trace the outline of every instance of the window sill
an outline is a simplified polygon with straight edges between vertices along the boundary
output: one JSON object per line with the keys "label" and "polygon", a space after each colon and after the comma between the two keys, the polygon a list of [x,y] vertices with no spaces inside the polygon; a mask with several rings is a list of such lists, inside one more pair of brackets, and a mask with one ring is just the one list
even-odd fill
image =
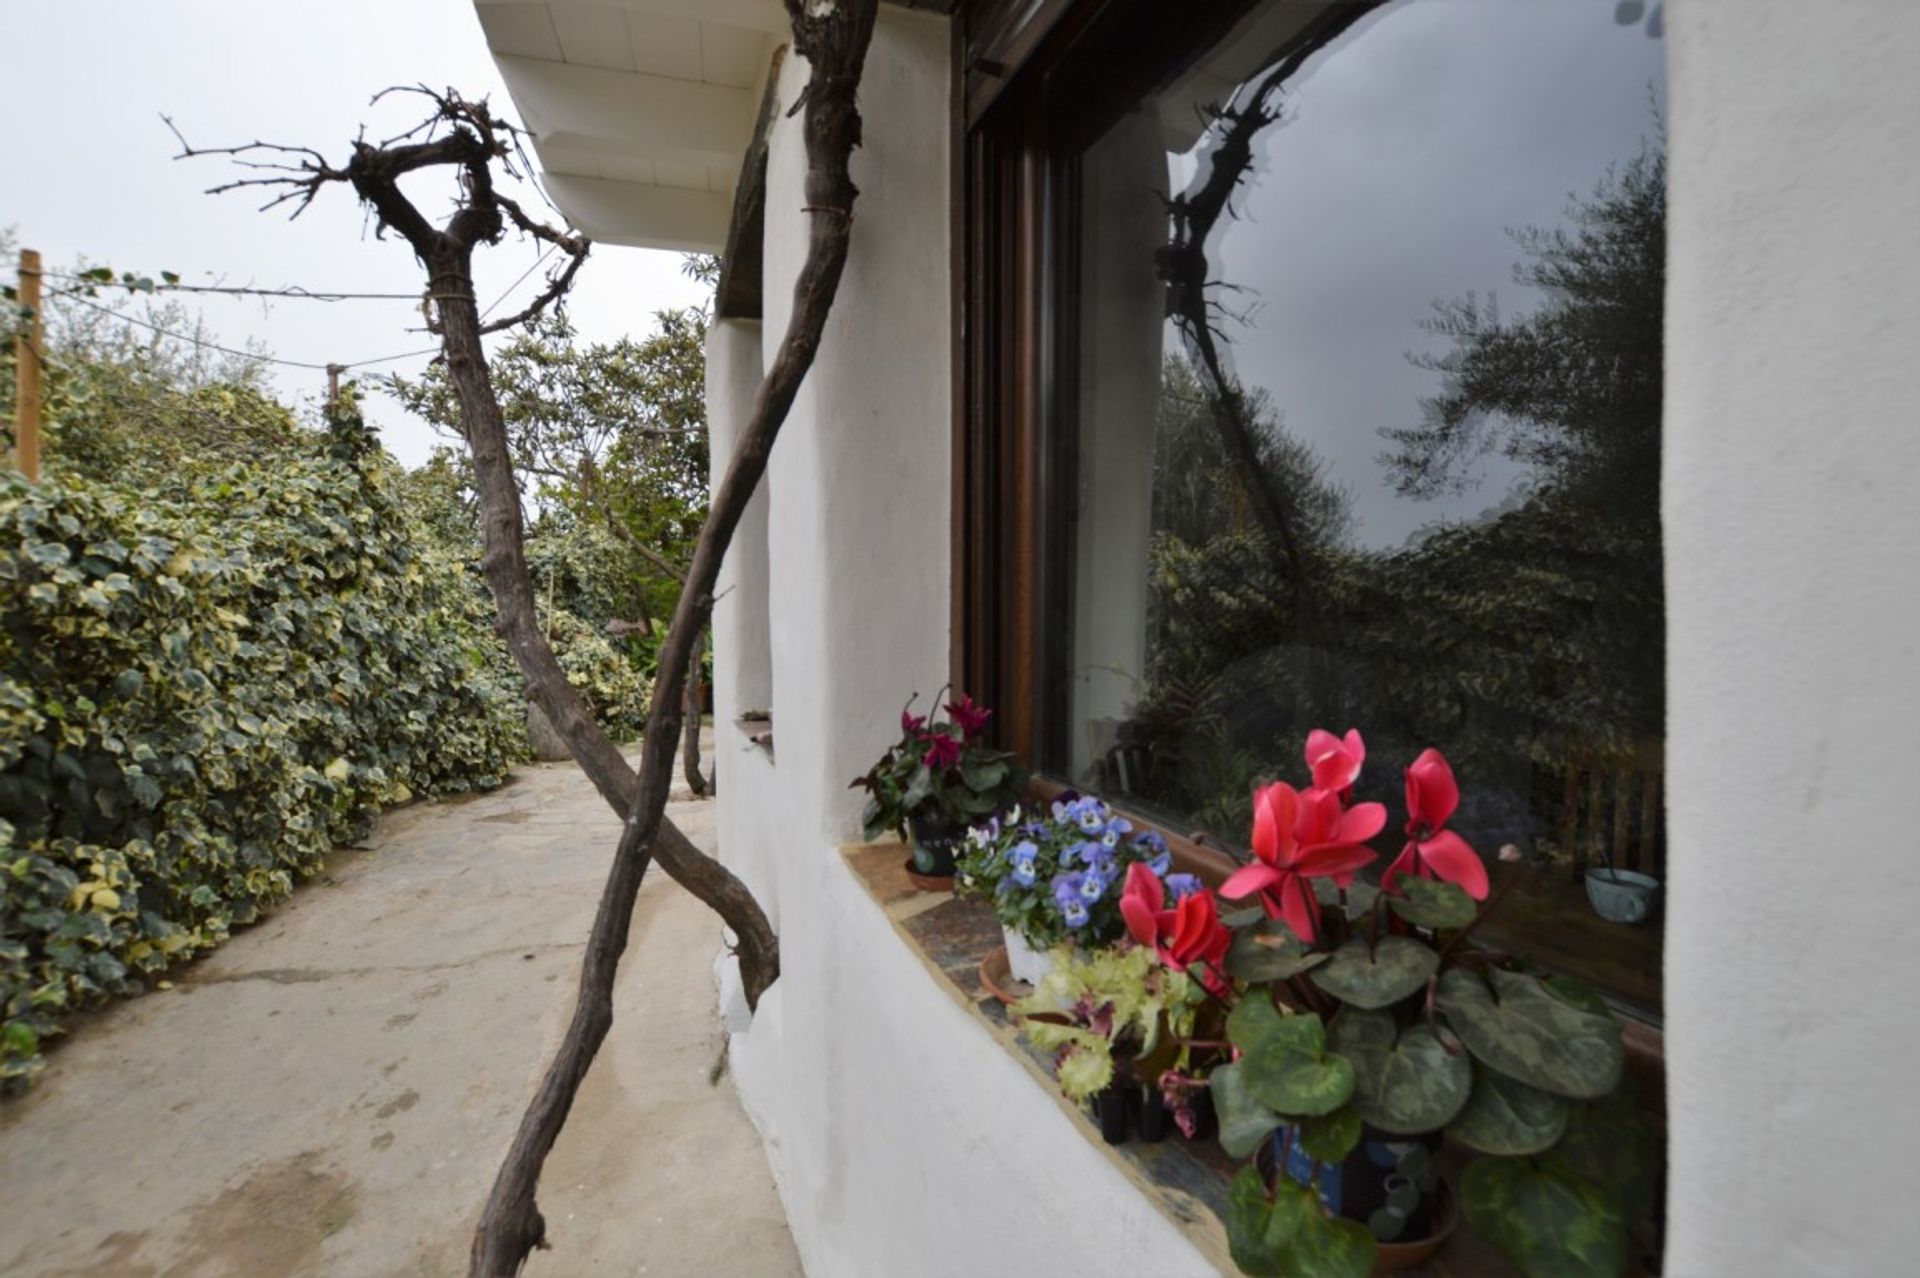
{"label": "window sill", "polygon": [[[1018,1035],[1001,1004],[984,988],[979,975],[980,960],[1003,943],[1000,927],[985,902],[920,891],[907,877],[903,844],[891,842],[843,846],[841,854],[849,868],[944,994],[975,1015],[984,1030],[1054,1098],[1084,1140],[1107,1156],[1150,1203],[1223,1275],[1236,1275],[1222,1221],[1229,1181],[1242,1165],[1212,1141],[1189,1144],[1176,1135],[1160,1143],[1105,1144],[1089,1114],[1060,1096],[1047,1054],[1039,1052]],[[1439,1255],[1411,1273],[1416,1278],[1506,1278],[1517,1273],[1505,1258],[1468,1230],[1458,1230]]]}

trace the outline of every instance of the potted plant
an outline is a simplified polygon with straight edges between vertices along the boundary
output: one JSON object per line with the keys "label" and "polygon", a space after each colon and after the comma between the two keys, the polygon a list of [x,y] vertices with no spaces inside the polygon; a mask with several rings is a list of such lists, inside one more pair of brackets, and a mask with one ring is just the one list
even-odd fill
{"label": "potted plant", "polygon": [[869,796],[863,816],[865,838],[872,841],[891,829],[910,845],[909,874],[925,890],[951,890],[957,849],[970,826],[1014,806],[1024,791],[1028,775],[1011,753],[993,748],[984,735],[992,712],[960,693],[943,705],[944,718],[912,714],[914,695],[900,714],[901,736],[865,775],[852,781],[852,788],[865,788]]}
{"label": "potted plant", "polygon": [[1491,894],[1486,866],[1448,823],[1460,799],[1452,771],[1438,751],[1427,750],[1406,770],[1406,843],[1375,889],[1357,877],[1387,821],[1383,804],[1351,802],[1364,750],[1357,732],[1342,739],[1316,731],[1306,752],[1315,784],[1301,791],[1278,781],[1255,794],[1252,860],[1219,889],[1229,905],[1258,905],[1234,915],[1223,967],[1231,983],[1227,1036],[1237,1057],[1209,1077],[1227,1152],[1254,1159],[1231,1185],[1226,1224],[1235,1261],[1249,1275],[1364,1275],[1438,1245],[1454,1190],[1431,1172],[1430,1148],[1442,1138],[1476,1155],[1458,1186],[1459,1215],[1528,1275],[1617,1275],[1627,1267],[1627,1228],[1649,1207],[1658,1156],[1623,1067],[1621,1026],[1594,992],[1567,978],[1540,975],[1510,956],[1473,951],[1465,942],[1523,871],[1516,864],[1501,892]]}
{"label": "potted plant", "polygon": [[[1156,879],[1170,869],[1171,855],[1164,840],[1155,831],[1134,832],[1131,823],[1098,798],[1066,793],[1042,810],[1017,809],[973,827],[960,863],[963,887],[988,899],[1005,933],[1010,971],[1016,979],[1037,985],[1047,972],[1050,951],[1068,941],[1087,950],[1113,944],[1127,932],[1119,906],[1126,877],[1135,864],[1150,867]],[[1189,876],[1173,876],[1192,891],[1201,885]]]}
{"label": "potted plant", "polygon": [[1126,1140],[1138,1089],[1118,1064],[1155,1051],[1166,1016],[1178,1024],[1190,1024],[1198,992],[1184,973],[1161,966],[1148,949],[1130,947],[1061,952],[1029,997],[1015,1006],[1024,1034],[1037,1047],[1054,1053],[1056,1074],[1062,1093],[1075,1102],[1090,1105],[1109,1144]]}

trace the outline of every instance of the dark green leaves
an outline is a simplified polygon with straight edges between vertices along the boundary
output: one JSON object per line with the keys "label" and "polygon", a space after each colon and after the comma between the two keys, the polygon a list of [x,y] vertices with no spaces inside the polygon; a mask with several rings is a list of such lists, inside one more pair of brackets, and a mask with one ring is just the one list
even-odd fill
{"label": "dark green leaves", "polygon": [[1235,1063],[1216,1067],[1208,1079],[1219,1123],[1219,1139],[1223,1148],[1235,1158],[1249,1158],[1284,1120],[1254,1098],[1245,1085],[1242,1065]]}
{"label": "dark green leaves", "polygon": [[1619,1082],[1624,1058],[1619,1026],[1611,1017],[1577,1009],[1554,995],[1535,977],[1493,969],[1485,977],[1455,968],[1440,978],[1437,1001],[1449,1024],[1477,1059],[1506,1076],[1553,1094],[1578,1100],[1604,1097]]}
{"label": "dark green leaves", "polygon": [[1343,1108],[1326,1115],[1301,1120],[1296,1129],[1296,1137],[1302,1150],[1310,1157],[1324,1164],[1336,1165],[1342,1162],[1358,1144],[1363,1130],[1362,1120],[1352,1108]]}
{"label": "dark green leaves", "polygon": [[1396,894],[1388,897],[1389,906],[1400,917],[1415,926],[1438,930],[1461,928],[1472,920],[1478,908],[1472,898],[1457,885],[1448,882],[1411,877],[1404,877],[1396,881]]}
{"label": "dark green leaves", "polygon": [[1287,1116],[1315,1116],[1329,1113],[1345,1104],[1354,1092],[1354,1070],[1347,1060],[1327,1052],[1325,1030],[1317,1015],[1302,1014],[1281,1018],[1276,1026],[1258,1036],[1241,1061],[1245,1084],[1253,1097],[1274,1111]]}
{"label": "dark green leaves", "polygon": [[1627,1242],[1624,1221],[1611,1196],[1553,1161],[1524,1158],[1484,1158],[1471,1164],[1462,1182],[1462,1208],[1472,1228],[1507,1254],[1528,1278],[1618,1278],[1627,1263]]}
{"label": "dark green leaves", "polygon": [[1627,1082],[1600,1101],[1570,1106],[1564,1137],[1549,1157],[1617,1198],[1629,1223],[1638,1220],[1652,1208],[1661,1158],[1658,1141],[1632,1087]]}
{"label": "dark green leaves", "polygon": [[1416,1024],[1396,1033],[1392,1017],[1384,1011],[1369,1011],[1349,1007],[1336,1016],[1330,1032],[1332,1050],[1352,1064],[1356,1078],[1352,1106],[1361,1119],[1380,1130],[1403,1136],[1433,1131],[1451,1121],[1465,1104],[1472,1087],[1472,1067],[1464,1051],[1449,1052],[1424,1024]]}
{"label": "dark green leaves", "polygon": [[1422,988],[1438,967],[1438,959],[1433,950],[1418,941],[1401,937],[1384,937],[1370,950],[1366,939],[1354,938],[1340,948],[1328,963],[1313,972],[1311,978],[1318,987],[1351,1006],[1367,1009],[1384,1008]]}
{"label": "dark green leaves", "polygon": [[1264,920],[1236,933],[1225,962],[1227,972],[1236,978],[1255,983],[1283,981],[1326,962],[1328,955],[1307,951],[1281,920]]}
{"label": "dark green leaves", "polygon": [[1249,1165],[1238,1174],[1229,1189],[1226,1221],[1230,1251],[1237,1266],[1250,1278],[1366,1278],[1373,1266],[1375,1245],[1366,1230],[1353,1222],[1326,1216],[1312,1190],[1283,1177],[1276,1186],[1270,1203],[1258,1173]]}
{"label": "dark green leaves", "polygon": [[1448,1130],[1451,1137],[1468,1148],[1487,1154],[1513,1156],[1531,1154],[1546,1150],[1557,1142],[1567,1127],[1568,1103],[1550,1094],[1505,1077],[1486,1067],[1475,1070],[1474,1084],[1467,1104]]}

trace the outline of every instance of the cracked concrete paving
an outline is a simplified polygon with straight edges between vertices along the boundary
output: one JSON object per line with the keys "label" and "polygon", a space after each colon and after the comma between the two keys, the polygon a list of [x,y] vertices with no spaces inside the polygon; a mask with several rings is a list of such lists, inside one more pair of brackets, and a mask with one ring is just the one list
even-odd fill
{"label": "cracked concrete paving", "polygon": [[[366,849],[343,851],[274,914],[174,977],[175,987],[109,1008],[78,1025],[29,1095],[0,1106],[0,1275],[42,1278],[369,1278],[460,1275],[480,1203],[569,1012],[581,951],[619,825],[572,764],[521,767],[506,787],[465,801],[416,805],[383,818]],[[728,1082],[708,1083],[722,1045],[711,970],[721,939],[717,920],[656,869],[646,877],[616,999],[617,1020],[549,1163],[540,1198],[554,1250],[537,1254],[525,1272],[534,1276],[723,1274],[752,1278],[802,1273],[758,1138]],[[712,847],[712,805],[681,798],[672,808],[696,843]]]}

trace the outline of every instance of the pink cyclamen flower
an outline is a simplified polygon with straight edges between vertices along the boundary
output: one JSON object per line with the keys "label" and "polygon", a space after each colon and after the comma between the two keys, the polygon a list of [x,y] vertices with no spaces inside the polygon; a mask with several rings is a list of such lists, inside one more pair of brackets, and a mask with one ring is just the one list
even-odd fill
{"label": "pink cyclamen flower", "polygon": [[1385,806],[1374,802],[1343,809],[1336,794],[1315,789],[1300,793],[1284,782],[1276,782],[1255,793],[1253,847],[1257,861],[1238,870],[1219,890],[1226,899],[1257,898],[1270,917],[1282,918],[1301,941],[1311,943],[1317,935],[1318,905],[1310,880],[1323,877],[1350,880],[1353,872],[1374,860],[1377,854],[1364,844],[1385,826]]}
{"label": "pink cyclamen flower", "polygon": [[1461,836],[1444,828],[1459,804],[1459,789],[1450,766],[1438,749],[1428,748],[1406,769],[1407,844],[1382,876],[1381,888],[1389,892],[1401,874],[1455,883],[1475,900],[1485,900],[1490,888],[1485,864]]}
{"label": "pink cyclamen flower", "polygon": [[914,736],[920,733],[926,722],[925,716],[913,715],[907,710],[902,709],[900,721],[903,736]]}
{"label": "pink cyclamen flower", "polygon": [[1314,788],[1338,793],[1344,798],[1349,797],[1365,758],[1364,742],[1358,729],[1349,729],[1343,739],[1324,729],[1314,729],[1308,736],[1305,748],[1305,760],[1311,772]]}
{"label": "pink cyclamen flower", "polygon": [[930,769],[937,772],[953,767],[959,760],[962,748],[959,740],[944,732],[923,735],[920,739],[926,748],[921,761]]}
{"label": "pink cyclamen flower", "polygon": [[1155,948],[1165,966],[1183,972],[1196,962],[1205,963],[1203,980],[1209,989],[1224,995],[1227,987],[1221,968],[1232,937],[1220,920],[1212,893],[1201,890],[1182,897],[1172,909],[1165,909],[1165,889],[1160,879],[1146,863],[1135,862],[1129,867],[1126,885],[1119,906],[1130,934],[1139,943]]}

